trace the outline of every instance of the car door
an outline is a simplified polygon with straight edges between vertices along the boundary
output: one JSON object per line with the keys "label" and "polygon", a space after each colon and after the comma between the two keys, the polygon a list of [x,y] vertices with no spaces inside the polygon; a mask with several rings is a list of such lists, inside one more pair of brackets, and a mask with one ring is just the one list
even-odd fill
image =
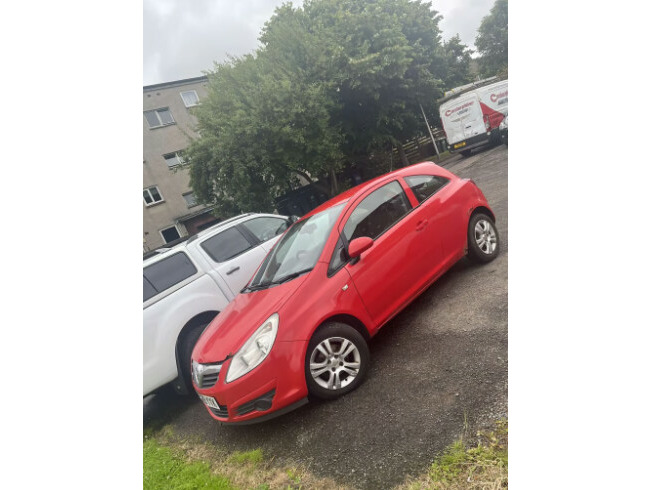
{"label": "car door", "polygon": [[267,252],[237,227],[233,226],[205,239],[200,243],[200,247],[212,267],[226,282],[233,295],[237,295],[249,281],[265,257]]}
{"label": "car door", "polygon": [[373,246],[361,255],[360,259],[350,261],[345,266],[366,308],[376,325],[381,325],[406,303],[422,282],[423,275],[422,262],[425,258],[427,251],[423,245],[421,233],[427,226],[423,222],[421,210],[414,212],[412,205],[399,181],[395,180],[370,191],[360,198],[343,220],[339,230],[348,244],[354,239],[363,236],[368,236],[374,240]]}

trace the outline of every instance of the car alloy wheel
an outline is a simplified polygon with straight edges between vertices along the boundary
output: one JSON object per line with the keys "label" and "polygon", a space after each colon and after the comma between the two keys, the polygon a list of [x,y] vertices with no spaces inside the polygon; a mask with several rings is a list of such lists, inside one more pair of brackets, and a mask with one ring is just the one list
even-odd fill
{"label": "car alloy wheel", "polygon": [[478,246],[484,254],[490,255],[496,250],[497,244],[497,236],[494,228],[490,222],[485,219],[480,219],[476,224],[474,228],[474,237]]}
{"label": "car alloy wheel", "polygon": [[495,259],[499,252],[499,234],[492,218],[478,211],[471,218],[468,227],[468,256],[472,261],[480,263],[486,263]]}
{"label": "car alloy wheel", "polygon": [[325,325],[316,331],[309,344],[305,361],[305,372],[309,393],[319,398],[328,399],[335,398],[351,391],[357,387],[366,374],[369,358],[369,352],[367,344],[363,336],[357,330],[346,324],[334,322]]}
{"label": "car alloy wheel", "polygon": [[311,376],[318,385],[329,390],[339,390],[349,385],[359,373],[361,365],[361,358],[359,350],[353,343],[346,339],[341,337],[334,337],[326,339],[317,345],[311,354],[310,363],[310,368]]}

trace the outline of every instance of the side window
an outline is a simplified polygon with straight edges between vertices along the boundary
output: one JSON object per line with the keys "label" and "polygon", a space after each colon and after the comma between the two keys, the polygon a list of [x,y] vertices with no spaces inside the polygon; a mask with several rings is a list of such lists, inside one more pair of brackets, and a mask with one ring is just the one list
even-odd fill
{"label": "side window", "polygon": [[204,241],[201,246],[212,259],[217,262],[224,262],[238,255],[252,247],[251,243],[244,236],[236,227],[232,227]]}
{"label": "side window", "polygon": [[144,282],[143,301],[145,301],[156,294],[162,292],[171,287],[194,275],[197,271],[196,267],[184,253],[177,253],[143,269]]}
{"label": "side window", "polygon": [[449,179],[443,177],[431,175],[420,175],[414,176],[405,177],[404,179],[415,195],[419,203],[421,203],[446,185],[449,181]]}
{"label": "side window", "polygon": [[401,186],[396,180],[374,191],[359,203],[348,219],[343,231],[346,238],[349,242],[358,237],[366,236],[375,239],[409,212],[412,208]]}
{"label": "side window", "polygon": [[263,217],[258,217],[240,224],[251,232],[256,238],[262,242],[266,241],[285,231],[288,225],[287,221],[281,218]]}

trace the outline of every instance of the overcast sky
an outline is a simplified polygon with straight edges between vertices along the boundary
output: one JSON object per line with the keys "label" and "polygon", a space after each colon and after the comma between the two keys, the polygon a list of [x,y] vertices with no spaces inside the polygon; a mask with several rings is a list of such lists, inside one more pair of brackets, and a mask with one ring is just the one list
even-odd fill
{"label": "overcast sky", "polygon": [[[229,54],[237,56],[254,51],[258,46],[258,38],[263,25],[272,15],[275,8],[285,2],[276,0],[144,0],[144,57],[143,84],[147,85],[200,76],[207,70],[212,70],[214,61],[224,61]],[[472,48],[480,22],[494,4],[494,0],[433,0],[433,8],[443,15],[440,26],[444,40],[448,39],[458,33],[462,41]],[[302,0],[295,0],[294,6],[302,5]]]}

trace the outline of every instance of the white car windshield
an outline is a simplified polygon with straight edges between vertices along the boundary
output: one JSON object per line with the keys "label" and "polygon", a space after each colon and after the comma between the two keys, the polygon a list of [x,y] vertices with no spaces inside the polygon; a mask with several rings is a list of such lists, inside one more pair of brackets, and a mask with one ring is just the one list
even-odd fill
{"label": "white car windshield", "polygon": [[244,291],[260,289],[289,280],[313,269],[321,254],[325,243],[344,205],[342,203],[297,223],[291,227],[269,254],[252,280]]}

